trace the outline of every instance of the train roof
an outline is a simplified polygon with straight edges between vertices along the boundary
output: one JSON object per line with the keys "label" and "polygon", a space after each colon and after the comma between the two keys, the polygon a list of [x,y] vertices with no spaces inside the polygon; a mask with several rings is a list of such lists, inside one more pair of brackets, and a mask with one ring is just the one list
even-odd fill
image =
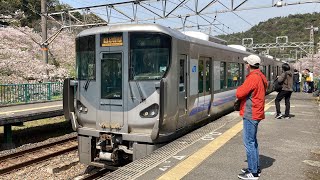
{"label": "train roof", "polygon": [[[178,39],[187,41],[203,45],[210,46],[224,50],[226,50],[240,53],[249,55],[250,54],[254,54],[249,52],[240,50],[213,42],[208,41],[188,36],[177,30],[171,29],[171,28],[156,24],[120,24],[118,25],[104,26],[87,29],[79,33],[77,37],[103,33],[108,32],[140,32],[138,31],[145,32],[145,31],[152,32],[160,32],[166,34],[170,36]],[[263,57],[264,59],[267,57]],[[269,59],[271,58],[266,58]]]}

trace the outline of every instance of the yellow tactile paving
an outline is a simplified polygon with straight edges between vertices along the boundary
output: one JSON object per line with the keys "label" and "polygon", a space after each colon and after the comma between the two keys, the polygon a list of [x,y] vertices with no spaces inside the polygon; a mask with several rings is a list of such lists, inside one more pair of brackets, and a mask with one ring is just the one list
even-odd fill
{"label": "yellow tactile paving", "polygon": [[[212,154],[214,153],[225,144],[242,130],[243,126],[243,122],[241,121],[211,142],[204,147],[202,148],[170,170],[157,179],[160,180],[170,180],[181,179],[195,168],[200,164],[207,158]],[[274,99],[265,105],[265,111],[269,109],[271,107],[270,104],[276,99]]]}

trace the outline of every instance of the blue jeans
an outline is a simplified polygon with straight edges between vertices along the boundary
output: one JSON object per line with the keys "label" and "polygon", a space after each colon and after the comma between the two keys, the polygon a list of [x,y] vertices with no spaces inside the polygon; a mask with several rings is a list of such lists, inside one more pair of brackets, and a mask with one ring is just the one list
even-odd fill
{"label": "blue jeans", "polygon": [[246,151],[248,166],[248,168],[249,172],[253,173],[257,173],[258,169],[260,168],[259,159],[259,152],[257,139],[256,134],[257,136],[258,126],[260,120],[252,120],[244,118],[243,119],[243,140]]}
{"label": "blue jeans", "polygon": [[296,92],[300,92],[300,82],[294,82],[293,85],[293,91]]}

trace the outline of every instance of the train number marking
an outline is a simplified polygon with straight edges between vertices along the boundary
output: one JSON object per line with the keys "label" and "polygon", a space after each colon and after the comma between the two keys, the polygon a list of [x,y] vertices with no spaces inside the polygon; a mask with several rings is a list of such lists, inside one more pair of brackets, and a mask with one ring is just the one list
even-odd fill
{"label": "train number marking", "polygon": [[158,168],[160,169],[158,170],[165,171],[172,166],[164,166],[162,168]]}
{"label": "train number marking", "polygon": [[172,157],[178,160],[182,160],[185,156],[174,156]]}
{"label": "train number marking", "polygon": [[216,132],[212,132],[208,134],[218,136],[222,134],[223,133]]}
{"label": "train number marking", "polygon": [[203,137],[202,136],[201,140],[210,140],[208,141],[213,140],[215,139],[215,138],[209,135],[207,135]]}
{"label": "train number marking", "polygon": [[203,140],[211,141],[215,139],[215,136],[218,136],[222,134],[223,133],[216,132],[213,132],[209,133],[200,139]]}

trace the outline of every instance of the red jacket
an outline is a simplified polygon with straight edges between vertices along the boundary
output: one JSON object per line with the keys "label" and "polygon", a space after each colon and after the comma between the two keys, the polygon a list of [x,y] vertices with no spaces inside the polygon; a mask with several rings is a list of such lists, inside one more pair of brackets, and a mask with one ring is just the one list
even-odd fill
{"label": "red jacket", "polygon": [[238,87],[236,93],[236,97],[241,100],[240,107],[240,116],[241,116],[248,119],[255,120],[261,120],[265,118],[264,109],[265,99],[265,95],[266,91],[265,87],[267,87],[267,82],[266,78],[262,72],[261,73],[260,69],[257,69],[252,71],[246,76],[246,80],[245,81],[242,85]]}

